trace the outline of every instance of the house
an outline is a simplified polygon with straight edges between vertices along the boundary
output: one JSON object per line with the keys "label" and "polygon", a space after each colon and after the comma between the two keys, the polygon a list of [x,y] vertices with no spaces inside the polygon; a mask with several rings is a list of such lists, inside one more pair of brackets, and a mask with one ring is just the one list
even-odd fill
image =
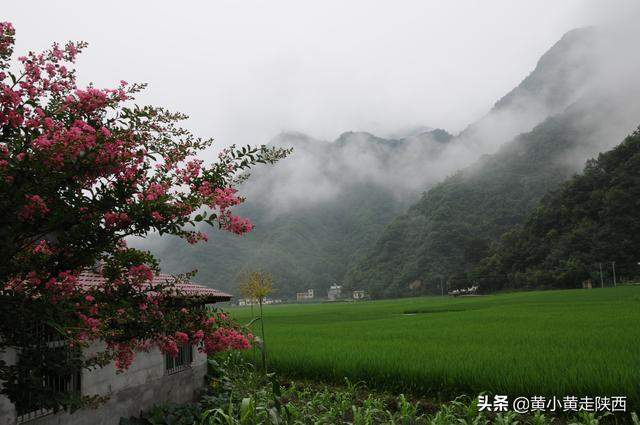
{"label": "house", "polygon": [[477,294],[479,287],[478,285],[473,285],[473,286],[466,288],[456,289],[449,292],[448,295],[456,296],[469,295],[477,295]]}
{"label": "house", "polygon": [[[162,353],[156,349],[149,352],[138,353],[130,368],[125,372],[117,374],[113,364],[93,370],[80,370],[66,377],[56,377],[53,385],[63,391],[78,391],[83,395],[94,395],[109,396],[108,400],[95,409],[83,409],[70,414],[63,412],[56,413],[40,408],[36,405],[21,407],[20,411],[4,396],[0,395],[0,425],[12,425],[28,423],[30,425],[117,425],[121,417],[135,416],[157,404],[167,402],[183,403],[194,400],[197,392],[203,386],[207,365],[206,354],[201,353],[192,346],[185,345],[180,348],[179,354],[176,358]],[[186,296],[195,299],[206,305],[230,300],[232,295],[194,283],[176,283],[177,288]],[[103,277],[94,272],[83,272],[79,277],[79,283],[86,288],[99,284]],[[10,364],[17,361],[19,352],[0,353],[0,359]],[[154,277],[152,285],[173,281],[173,276],[163,274]],[[102,344],[96,343],[84,352],[87,355],[100,351]],[[58,344],[64,348],[65,341],[54,340],[48,344]]]}
{"label": "house", "polygon": [[352,298],[355,300],[361,300],[365,298],[366,296],[366,294],[364,290],[354,290],[352,293]]}
{"label": "house", "polygon": [[[260,303],[255,299],[246,298],[242,299],[238,299],[238,306],[248,306],[257,305]],[[263,299],[263,305],[278,304],[282,303],[282,299],[274,299],[267,297]]]}
{"label": "house", "polygon": [[330,301],[334,301],[342,296],[341,295],[342,286],[335,284],[330,286],[327,296]]}
{"label": "house", "polygon": [[296,298],[298,302],[309,300],[314,298],[314,291],[313,289],[309,289],[305,292],[300,292],[296,294]]}

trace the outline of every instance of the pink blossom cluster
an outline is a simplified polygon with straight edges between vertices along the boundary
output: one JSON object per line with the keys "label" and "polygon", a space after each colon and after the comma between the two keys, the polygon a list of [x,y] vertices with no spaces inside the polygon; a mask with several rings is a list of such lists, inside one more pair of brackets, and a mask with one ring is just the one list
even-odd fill
{"label": "pink blossom cluster", "polygon": [[187,333],[181,332],[180,333],[179,331],[175,333],[175,337],[177,341],[178,341],[182,344],[187,344],[189,341],[189,337]]}
{"label": "pink blossom cluster", "polygon": [[50,248],[45,240],[40,240],[36,245],[34,248],[34,253],[39,254],[46,255],[50,255],[52,252]]}
{"label": "pink blossom cluster", "polygon": [[4,52],[9,51],[12,47],[14,42],[13,38],[15,34],[15,30],[13,26],[10,22],[0,22],[0,52]]}
{"label": "pink blossom cluster", "polygon": [[22,207],[19,213],[19,218],[23,221],[27,221],[42,217],[50,212],[50,210],[44,200],[38,195],[25,195],[26,203]]}
{"label": "pink blossom cluster", "polygon": [[207,242],[208,238],[207,234],[200,232],[192,232],[188,235],[187,235],[186,239],[189,244],[195,244],[199,242],[199,241],[203,241]]}
{"label": "pink blossom cluster", "polygon": [[241,332],[234,329],[224,327],[220,327],[213,332],[212,334],[205,336],[204,343],[204,351],[209,354],[230,350],[245,350],[250,348],[249,338]]}
{"label": "pink blossom cluster", "polygon": [[178,344],[175,339],[171,338],[166,338],[164,342],[161,346],[161,351],[173,357],[176,357],[179,353],[179,349]]}
{"label": "pink blossom cluster", "polygon": [[125,226],[130,223],[130,220],[128,214],[124,212],[117,213],[115,212],[108,212],[104,214],[105,226],[108,228],[121,227]]}
{"label": "pink blossom cluster", "polygon": [[149,282],[153,280],[153,272],[148,266],[144,264],[139,265],[130,267],[128,271],[128,276],[130,280],[136,284],[142,284],[146,282]]}
{"label": "pink blossom cluster", "polygon": [[231,187],[225,188],[216,188],[213,193],[211,205],[213,207],[218,207],[222,212],[233,206],[239,205],[243,201],[238,197],[236,196],[237,190]]}
{"label": "pink blossom cluster", "polygon": [[178,171],[178,173],[181,177],[183,182],[187,184],[191,183],[196,178],[200,177],[202,170],[203,161],[198,159],[194,159],[187,161],[184,168]]}
{"label": "pink blossom cluster", "polygon": [[223,224],[222,228],[238,235],[250,232],[254,226],[249,219],[238,216],[229,216],[227,221]]}
{"label": "pink blossom cluster", "polygon": [[135,357],[135,352],[131,345],[122,343],[117,343],[115,344],[108,344],[107,348],[115,352],[115,364],[116,370],[121,371],[128,369],[131,365]]}
{"label": "pink blossom cluster", "polygon": [[162,185],[158,183],[151,183],[147,189],[142,196],[143,199],[147,201],[156,201],[166,193],[166,189]]}

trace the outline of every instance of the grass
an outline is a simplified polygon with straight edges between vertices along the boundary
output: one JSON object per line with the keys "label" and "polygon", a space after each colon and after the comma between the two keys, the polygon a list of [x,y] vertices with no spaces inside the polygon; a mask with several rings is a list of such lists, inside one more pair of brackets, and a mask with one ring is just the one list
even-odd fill
{"label": "grass", "polygon": [[[607,289],[525,292],[467,298],[432,297],[332,304],[265,306],[266,337],[270,367],[284,375],[340,382],[346,377],[353,381],[364,380],[370,386],[388,390],[440,397],[451,397],[461,393],[476,394],[482,391],[513,396],[552,395],[600,396],[625,395],[635,408],[640,404],[640,286],[627,286]],[[249,308],[233,308],[228,311],[243,324],[250,320]]]}

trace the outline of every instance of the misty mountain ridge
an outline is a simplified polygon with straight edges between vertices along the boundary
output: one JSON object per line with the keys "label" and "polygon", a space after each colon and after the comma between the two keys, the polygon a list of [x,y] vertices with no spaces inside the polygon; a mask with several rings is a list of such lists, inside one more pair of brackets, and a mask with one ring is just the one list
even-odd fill
{"label": "misty mountain ridge", "polygon": [[[248,199],[238,212],[256,221],[256,230],[243,238],[211,231],[209,244],[190,246],[180,241],[152,238],[136,243],[157,253],[164,271],[176,273],[199,269],[198,281],[235,293],[238,270],[266,270],[272,272],[282,297],[307,288],[324,291],[331,283],[347,281],[347,286],[369,289],[370,278],[384,267],[404,277],[387,281],[376,280],[376,284],[399,288],[436,270],[425,270],[424,256],[431,256],[434,248],[421,252],[419,233],[409,219],[407,229],[413,236],[400,238],[397,255],[379,256],[390,249],[384,242],[389,233],[402,227],[404,214],[395,219],[432,186],[461,168],[472,166],[462,173],[455,174],[423,197],[421,201],[409,210],[408,216],[416,218],[431,203],[441,186],[476,179],[473,170],[480,174],[492,167],[506,166],[511,162],[540,164],[529,157],[541,154],[537,148],[527,150],[524,145],[540,143],[556,150],[556,157],[540,155],[540,162],[553,161],[551,177],[538,176],[527,182],[527,172],[514,167],[509,173],[524,173],[524,178],[514,178],[511,183],[527,189],[515,206],[506,198],[500,208],[505,209],[504,224],[480,234],[483,244],[505,228],[519,221],[540,196],[578,169],[595,150],[622,138],[589,122],[600,122],[603,113],[611,126],[625,132],[635,111],[616,107],[631,91],[622,89],[620,98],[602,95],[612,83],[598,81],[608,68],[601,63],[602,31],[592,28],[570,31],[544,55],[530,75],[494,105],[489,113],[454,137],[442,129],[419,127],[398,134],[400,138],[383,138],[364,132],[345,132],[332,142],[322,141],[298,132],[284,132],[272,139],[270,144],[295,148],[293,154],[273,167],[257,169],[240,190]],[[407,260],[416,262],[415,272],[405,273]],[[460,206],[474,213],[476,205],[461,201]],[[444,238],[454,239],[446,226],[439,229]],[[469,186],[456,197],[462,198],[477,188]],[[435,257],[449,254],[445,243]],[[464,231],[472,235],[477,229],[471,223]],[[444,221],[459,212],[441,213]],[[498,187],[490,180],[478,178],[492,188]],[[612,103],[611,112],[599,106]],[[377,294],[395,295],[383,288]],[[361,273],[364,263],[371,273]],[[398,266],[388,265],[386,259],[395,261]],[[606,141],[593,137],[585,137],[600,134]],[[457,250],[452,258],[459,259],[461,254]],[[495,195],[489,188],[486,197]]]}
{"label": "misty mountain ridge", "polygon": [[[445,281],[451,287],[462,287],[483,282],[484,277],[473,273],[474,268],[489,252],[490,247],[501,235],[523,222],[542,197],[581,169],[586,160],[612,148],[634,130],[640,122],[640,79],[637,74],[640,58],[637,51],[610,49],[613,54],[600,64],[591,63],[589,78],[597,77],[580,87],[573,101],[559,113],[551,115],[532,129],[502,146],[495,154],[485,155],[473,164],[431,188],[420,200],[390,224],[362,261],[349,270],[345,278],[346,287],[367,288],[376,298],[441,292],[440,282]],[[595,45],[605,48],[620,41],[621,32],[602,35]],[[583,31],[592,42],[593,28]],[[579,32],[573,32],[570,37],[574,39]]]}

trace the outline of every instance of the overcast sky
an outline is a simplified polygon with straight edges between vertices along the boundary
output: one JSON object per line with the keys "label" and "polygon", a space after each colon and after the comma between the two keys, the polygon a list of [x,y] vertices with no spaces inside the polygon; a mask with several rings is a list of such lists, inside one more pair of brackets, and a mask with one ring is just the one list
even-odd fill
{"label": "overcast sky", "polygon": [[84,40],[91,44],[78,63],[80,80],[107,87],[122,79],[149,83],[149,90],[140,100],[177,109],[192,116],[189,126],[199,135],[216,138],[220,146],[235,143],[264,143],[282,130],[299,130],[318,138],[333,139],[346,130],[362,130],[383,134],[416,125],[440,127],[455,133],[485,113],[497,99],[520,82],[533,68],[538,58],[568,30],[634,11],[638,0],[518,0],[394,1],[352,0],[284,1],[220,0],[198,1],[5,1],[1,19],[12,21],[17,28],[17,52],[46,47],[51,41]]}

